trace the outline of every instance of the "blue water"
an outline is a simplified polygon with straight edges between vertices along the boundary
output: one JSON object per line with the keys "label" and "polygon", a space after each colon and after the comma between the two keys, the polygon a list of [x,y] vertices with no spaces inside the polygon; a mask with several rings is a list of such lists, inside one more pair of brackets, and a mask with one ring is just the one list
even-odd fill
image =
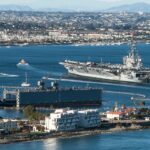
{"label": "blue water", "polygon": [[[10,48],[2,47],[0,49],[0,72],[8,74],[18,75],[19,77],[0,77],[0,85],[20,85],[25,79],[25,72],[27,72],[29,81],[35,87],[37,80],[39,80],[44,76],[48,75],[53,78],[53,77],[59,79],[63,76],[67,76],[67,72],[63,66],[59,65],[59,62],[67,59],[83,61],[97,61],[95,62],[101,61],[101,58],[104,62],[117,63],[122,63],[122,57],[126,55],[129,51],[128,45],[114,46],[81,46],[77,47],[73,46],[53,46],[49,45],[45,46],[41,45],[39,46],[31,46],[19,47],[15,46]],[[126,92],[118,94],[112,93],[107,93],[109,92],[103,94],[103,109],[109,109],[116,100],[120,103],[126,103],[128,106],[133,104],[130,98],[135,94],[144,94],[148,99],[150,96],[150,85],[143,85],[139,86],[133,85],[112,84],[104,82],[102,83],[94,83],[82,81],[84,83],[70,82],[60,82],[61,86],[86,86],[101,87],[105,90]],[[149,55],[150,57],[150,50],[149,52],[150,45],[138,44],[137,47],[138,50],[143,59],[144,66],[150,66]],[[17,67],[16,65],[22,58],[26,60],[30,65],[29,67]],[[50,85],[50,81],[48,81],[46,86]],[[146,101],[148,106],[150,102]],[[131,94],[126,94],[129,92]]]}
{"label": "blue water", "polygon": [[27,148],[30,150],[76,150],[149,150],[150,140],[150,130],[144,130],[144,131],[124,132],[108,134],[97,135],[91,136],[78,137],[74,138],[58,139],[49,139],[42,141],[27,142],[21,143],[15,143],[7,145],[0,145],[0,148],[3,150],[10,150],[8,149],[15,150],[26,150]]}
{"label": "blue water", "polygon": [[[8,48],[4,47],[0,47],[0,85],[12,85],[17,86],[21,84],[24,80],[25,72],[27,72],[30,83],[35,87],[37,80],[39,80],[44,76],[48,75],[52,78],[60,79],[64,75],[66,79],[67,72],[64,67],[58,64],[61,61],[68,59],[82,61],[101,61],[101,57],[104,62],[117,63],[122,63],[122,57],[126,55],[129,51],[128,45],[114,46],[77,46],[79,47],[71,46],[63,46],[42,45],[38,46],[31,46],[19,47],[15,46]],[[150,144],[149,140],[150,136],[150,129],[145,131],[127,132],[100,135],[67,139],[52,139],[43,141],[22,143],[16,144],[4,145],[0,145],[0,149],[5,150],[5,149],[10,150],[8,149],[16,150],[14,149],[25,150],[28,146],[32,150],[37,149],[44,150],[51,149],[62,150],[78,149],[95,150],[99,149],[106,150],[110,149],[111,150],[116,149],[120,150],[127,149],[135,150],[140,149],[149,149],[148,145]],[[138,85],[118,84],[102,82],[97,83],[95,82],[90,82],[80,81],[80,83],[74,82],[69,79],[69,82],[60,82],[60,86],[79,86],[86,87],[84,86],[100,87],[104,89],[103,100],[103,104],[100,110],[107,110],[111,108],[115,101],[118,101],[120,106],[123,102],[124,103],[129,106],[134,106],[134,105],[130,98],[136,94],[142,94],[149,98],[150,98],[150,84],[144,85]],[[139,54],[142,56],[144,65],[146,66],[150,66],[150,62],[149,58],[150,54],[150,45],[138,44],[137,46]],[[10,118],[22,117],[22,113],[18,111],[8,110],[0,110],[0,116]],[[17,67],[16,65],[22,58],[26,60],[30,65],[29,67]],[[150,107],[150,101],[146,101],[146,105]],[[47,81],[47,86],[50,85],[50,81]],[[18,77],[11,76],[16,74]],[[108,91],[115,91],[113,92]]]}

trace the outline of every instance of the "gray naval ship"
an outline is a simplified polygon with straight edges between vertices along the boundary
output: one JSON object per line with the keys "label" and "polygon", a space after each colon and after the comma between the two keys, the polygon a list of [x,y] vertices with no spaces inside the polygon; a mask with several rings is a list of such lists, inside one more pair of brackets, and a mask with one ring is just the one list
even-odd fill
{"label": "gray naval ship", "polygon": [[137,54],[135,43],[131,43],[130,46],[131,48],[129,53],[127,56],[123,57],[123,64],[114,64],[99,62],[101,63],[89,62],[81,62],[66,60],[64,62],[60,62],[61,66],[62,65],[68,70],[69,74],[70,74],[81,77],[88,78],[96,80],[103,80],[119,82],[141,83],[148,83],[150,80],[150,68],[147,68],[143,66],[141,57]]}

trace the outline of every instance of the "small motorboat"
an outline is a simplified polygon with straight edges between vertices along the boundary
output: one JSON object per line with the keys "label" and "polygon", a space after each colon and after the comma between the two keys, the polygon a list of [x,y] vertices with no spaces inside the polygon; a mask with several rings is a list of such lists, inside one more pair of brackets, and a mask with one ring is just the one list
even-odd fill
{"label": "small motorboat", "polygon": [[18,62],[17,66],[23,66],[21,65],[25,66],[28,66],[29,64],[23,59],[21,59],[19,63]]}

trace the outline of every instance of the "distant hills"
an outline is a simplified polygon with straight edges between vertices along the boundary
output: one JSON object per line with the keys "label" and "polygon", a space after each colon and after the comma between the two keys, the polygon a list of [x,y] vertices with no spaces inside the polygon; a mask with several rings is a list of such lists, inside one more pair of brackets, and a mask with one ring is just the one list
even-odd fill
{"label": "distant hills", "polygon": [[26,5],[18,5],[10,4],[8,5],[0,5],[0,11],[34,11],[49,12],[60,12],[58,11],[65,12],[75,12],[76,10],[65,8],[67,9],[55,8],[44,8],[34,9]]}
{"label": "distant hills", "polygon": [[[11,5],[0,5],[0,11],[36,11],[51,12],[57,12],[61,11],[62,12],[78,12],[82,11],[86,12],[87,11],[83,9],[81,10],[74,10],[70,8],[71,9],[65,8],[67,9],[55,8],[46,8],[36,9],[36,10],[31,8],[31,7],[24,5],[15,5],[9,4]],[[119,6],[110,8],[105,10],[95,10],[96,12],[100,11],[98,12],[124,12],[122,11],[129,12],[140,12],[138,11],[145,12],[149,12],[150,14],[150,4],[146,3],[133,3],[135,4],[123,5]]]}
{"label": "distant hills", "polygon": [[107,12],[124,12],[122,11],[129,12],[140,12],[138,11],[145,12],[150,12],[150,4],[144,3],[136,3],[134,4],[126,5],[122,5],[117,7],[113,7],[106,10],[104,11]]}
{"label": "distant hills", "polygon": [[8,5],[0,5],[0,11],[32,11],[34,10],[30,7],[25,5],[15,5],[12,4]]}

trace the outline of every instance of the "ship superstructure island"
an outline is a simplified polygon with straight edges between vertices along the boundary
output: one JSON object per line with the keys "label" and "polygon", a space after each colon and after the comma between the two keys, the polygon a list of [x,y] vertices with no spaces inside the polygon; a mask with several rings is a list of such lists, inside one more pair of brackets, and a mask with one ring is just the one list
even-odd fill
{"label": "ship superstructure island", "polygon": [[97,80],[103,80],[119,82],[123,82],[140,83],[146,83],[150,81],[150,68],[148,68],[144,67],[142,61],[141,57],[137,54],[135,43],[132,43],[130,44],[131,48],[129,53],[127,56],[123,57],[123,64],[114,64],[99,62],[101,63],[89,62],[82,62],[66,60],[64,62],[60,62],[61,66],[62,65],[68,70],[69,74],[75,75],[81,77]]}

